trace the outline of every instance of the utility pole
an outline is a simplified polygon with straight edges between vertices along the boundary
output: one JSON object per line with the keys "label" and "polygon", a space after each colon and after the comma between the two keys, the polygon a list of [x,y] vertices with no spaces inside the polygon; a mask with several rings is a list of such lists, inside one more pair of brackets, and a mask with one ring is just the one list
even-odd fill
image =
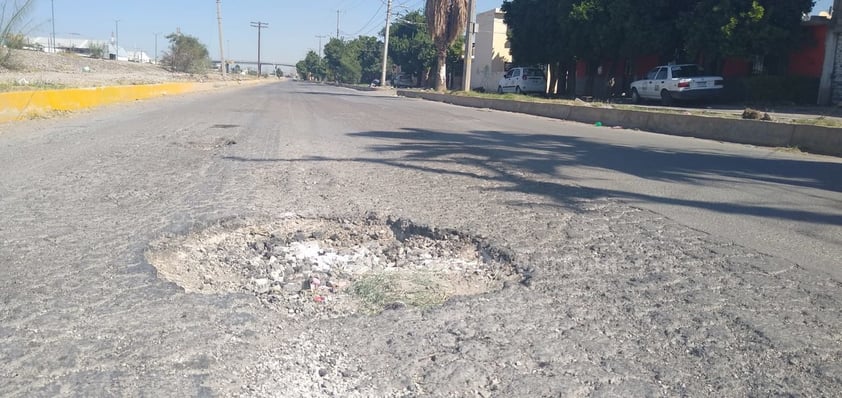
{"label": "utility pole", "polygon": [[155,40],[154,46],[155,52],[155,65],[159,64],[158,63],[158,37],[159,33],[157,31],[155,34],[154,32]]}
{"label": "utility pole", "polygon": [[341,10],[338,9],[337,12],[337,21],[336,34],[336,38],[341,40],[340,35],[340,18]]}
{"label": "utility pole", "polygon": [[385,87],[386,85],[387,62],[388,60],[389,38],[390,34],[390,24],[392,5],[392,0],[388,0],[387,7],[386,20],[385,29],[384,46],[382,66],[381,75],[381,87]]}
{"label": "utility pole", "polygon": [[315,37],[319,39],[319,51],[318,49],[319,58],[321,58],[322,54],[322,39],[329,37],[325,35],[316,35]]}
{"label": "utility pole", "polygon": [[220,68],[222,77],[225,78],[227,73],[226,68],[226,62],[224,54],[223,37],[222,23],[221,8],[221,0],[216,0],[217,7],[218,25],[219,37],[220,59]]}
{"label": "utility pole", "polygon": [[471,91],[471,77],[472,65],[473,49],[475,40],[476,26],[476,0],[468,0],[469,21],[468,22],[466,31],[465,44],[466,48],[465,53],[463,79],[463,91]]}
{"label": "utility pole", "polygon": [[258,58],[257,60],[258,64],[258,78],[262,77],[261,64],[261,30],[264,28],[268,28],[268,23],[261,22],[251,22],[251,27],[256,27],[258,30]]}
{"label": "utility pole", "polygon": [[118,19],[116,20],[115,21],[115,61],[119,61],[119,24],[120,20]]}
{"label": "utility pole", "polygon": [[52,26],[51,41],[51,52],[54,53],[56,52],[55,29],[55,23],[54,0],[51,0],[51,22]]}

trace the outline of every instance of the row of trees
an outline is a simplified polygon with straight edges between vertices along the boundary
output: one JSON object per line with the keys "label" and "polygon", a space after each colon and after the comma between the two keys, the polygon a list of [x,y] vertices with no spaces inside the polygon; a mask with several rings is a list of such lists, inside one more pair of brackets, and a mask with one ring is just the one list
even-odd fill
{"label": "row of trees", "polygon": [[[355,39],[346,41],[334,38],[324,46],[324,57],[320,57],[315,51],[309,51],[305,57],[296,64],[297,73],[303,78],[308,79],[337,81],[350,84],[367,83],[380,78],[382,62],[383,42],[374,37],[362,36]],[[417,85],[435,84],[430,78],[434,68],[438,65],[438,52],[428,29],[424,13],[420,11],[412,11],[398,18],[390,29],[390,43],[387,70],[391,71],[393,65],[399,65],[401,72],[418,77]],[[446,47],[444,63],[450,71],[457,69],[461,62],[463,40],[459,37]]]}
{"label": "row of trees", "polygon": [[[566,76],[565,71],[573,71],[575,61],[585,61],[593,68],[607,60],[631,59],[643,55],[659,55],[662,61],[689,62],[703,62],[710,70],[718,72],[723,58],[731,56],[742,57],[759,62],[769,59],[784,62],[786,53],[803,40],[799,27],[804,13],[809,13],[814,5],[814,0],[649,0],[645,2],[634,0],[508,0],[503,3],[513,59],[520,64],[549,64],[553,77]],[[561,80],[557,87],[572,87]],[[776,65],[769,65],[773,71]]]}
{"label": "row of trees", "polygon": [[325,45],[323,58],[313,51],[309,51],[305,58],[295,65],[299,75],[306,79],[328,80],[352,84],[363,82],[370,82],[379,76],[382,56],[382,44],[377,38],[369,36],[362,36],[349,41],[333,38]]}

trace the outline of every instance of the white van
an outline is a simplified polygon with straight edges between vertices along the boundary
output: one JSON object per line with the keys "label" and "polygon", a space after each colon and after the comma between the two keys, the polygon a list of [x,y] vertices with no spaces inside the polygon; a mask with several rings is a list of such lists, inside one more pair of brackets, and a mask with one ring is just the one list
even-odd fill
{"label": "white van", "polygon": [[547,85],[545,75],[541,69],[533,67],[516,67],[509,70],[500,80],[498,84],[497,92],[502,94],[507,92],[522,93],[546,93]]}

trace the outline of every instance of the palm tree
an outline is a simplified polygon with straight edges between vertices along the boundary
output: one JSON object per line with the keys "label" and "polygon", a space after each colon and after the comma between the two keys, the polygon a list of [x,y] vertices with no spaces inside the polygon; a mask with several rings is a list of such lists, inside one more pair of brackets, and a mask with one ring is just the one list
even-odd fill
{"label": "palm tree", "polygon": [[446,59],[449,46],[454,42],[459,35],[463,33],[467,23],[468,13],[467,0],[427,0],[425,10],[427,26],[436,49],[438,72],[435,82],[435,91],[444,91],[446,87]]}

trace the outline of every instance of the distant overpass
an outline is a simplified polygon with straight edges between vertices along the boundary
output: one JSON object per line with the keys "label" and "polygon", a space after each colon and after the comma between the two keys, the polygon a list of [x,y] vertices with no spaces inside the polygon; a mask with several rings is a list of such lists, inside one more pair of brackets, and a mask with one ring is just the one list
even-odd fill
{"label": "distant overpass", "polygon": [[[260,63],[262,65],[283,66],[295,68],[296,66],[295,64],[280,62],[267,61],[261,60]],[[232,65],[237,64],[244,65],[242,64],[249,65],[257,65],[258,63],[257,61],[247,60],[227,60]],[[220,64],[220,60],[212,60],[212,64]]]}

